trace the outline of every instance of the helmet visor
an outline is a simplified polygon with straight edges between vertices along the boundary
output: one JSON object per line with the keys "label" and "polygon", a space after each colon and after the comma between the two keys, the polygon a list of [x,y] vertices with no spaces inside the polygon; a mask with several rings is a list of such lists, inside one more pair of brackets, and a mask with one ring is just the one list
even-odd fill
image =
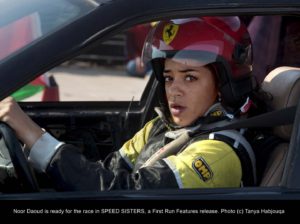
{"label": "helmet visor", "polygon": [[[189,50],[171,51],[160,51],[156,49],[152,52],[152,59],[150,60],[162,58],[163,59],[171,59],[176,62],[190,66],[194,67],[205,66],[207,65],[218,61],[218,55],[210,52],[200,51]],[[147,61],[143,63],[149,63]]]}

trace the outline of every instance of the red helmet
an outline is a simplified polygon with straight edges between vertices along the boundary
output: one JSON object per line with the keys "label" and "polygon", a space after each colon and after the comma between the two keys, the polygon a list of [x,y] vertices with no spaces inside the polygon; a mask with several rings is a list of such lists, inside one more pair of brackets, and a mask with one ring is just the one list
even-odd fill
{"label": "red helmet", "polygon": [[144,45],[143,54],[144,63],[151,62],[155,74],[158,80],[163,82],[162,76],[164,61],[165,58],[180,59],[191,59],[195,60],[203,66],[211,64],[215,69],[218,77],[219,91],[221,92],[222,102],[225,107],[235,108],[241,105],[245,97],[249,93],[255,88],[256,82],[252,74],[252,60],[251,41],[246,26],[240,21],[238,17],[204,17],[200,18],[177,19],[159,22],[149,33]]}

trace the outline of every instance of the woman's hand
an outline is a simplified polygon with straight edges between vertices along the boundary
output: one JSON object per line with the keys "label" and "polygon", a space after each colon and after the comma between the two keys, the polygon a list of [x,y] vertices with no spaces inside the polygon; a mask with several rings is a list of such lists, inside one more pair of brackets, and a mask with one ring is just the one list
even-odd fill
{"label": "woman's hand", "polygon": [[43,133],[43,130],[33,121],[30,118],[19,106],[15,100],[11,97],[8,97],[1,101],[0,102],[0,121],[7,123],[15,132],[20,141],[21,141],[30,149],[36,141],[40,138]]}

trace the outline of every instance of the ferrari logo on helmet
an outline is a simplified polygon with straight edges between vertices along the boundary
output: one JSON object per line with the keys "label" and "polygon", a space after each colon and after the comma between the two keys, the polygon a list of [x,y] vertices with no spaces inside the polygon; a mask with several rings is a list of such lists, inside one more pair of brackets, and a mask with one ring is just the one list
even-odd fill
{"label": "ferrari logo on helmet", "polygon": [[163,39],[164,41],[167,45],[171,43],[175,37],[178,31],[179,27],[179,25],[173,24],[168,24],[164,27],[163,32]]}

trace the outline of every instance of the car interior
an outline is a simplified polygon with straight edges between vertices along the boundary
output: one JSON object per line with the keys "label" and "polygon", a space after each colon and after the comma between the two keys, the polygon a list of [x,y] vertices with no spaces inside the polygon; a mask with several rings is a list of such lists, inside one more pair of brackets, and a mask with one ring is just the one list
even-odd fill
{"label": "car interior", "polygon": [[[91,161],[96,161],[104,158],[111,152],[119,149],[125,141],[133,136],[147,121],[156,116],[154,112],[154,107],[159,105],[157,92],[158,84],[153,75],[149,79],[149,80],[139,101],[92,102],[20,102],[20,105],[33,120],[59,140],[75,145],[82,149],[83,154]],[[256,53],[254,47],[254,57],[264,51],[263,47],[268,48],[266,52],[272,54],[270,49],[274,43],[274,58],[266,58],[265,63],[261,63],[262,70],[256,69],[255,74],[258,80],[262,82],[261,86],[264,91],[273,96],[266,101],[268,111],[274,111],[293,106],[298,105],[300,96],[300,61],[296,58],[300,51],[289,51],[294,47],[299,49],[300,37],[300,29],[295,26],[295,20],[300,22],[300,18],[291,17],[267,16],[269,18],[262,18],[257,22],[256,31],[263,28],[257,28],[258,26],[269,25],[264,19],[274,18],[271,22],[275,25],[280,23],[281,27],[278,31],[278,39],[270,42],[268,46],[259,41],[259,34],[253,42],[261,50]],[[257,186],[265,187],[282,186],[282,179],[289,151],[289,144],[293,131],[293,125],[286,125],[263,130],[259,135],[266,134],[267,138],[261,136],[262,140],[258,148],[268,145],[268,149],[260,153],[261,158],[257,161],[259,166],[259,182]],[[40,191],[54,191],[46,175],[39,173],[35,173],[39,185]],[[0,189],[0,191],[7,193],[22,192],[22,188],[11,188],[11,186],[16,185],[17,180],[13,180],[5,187]],[[249,24],[253,18],[249,15],[242,18]],[[254,66],[260,63],[261,59],[254,60]],[[292,57],[290,53],[296,53]],[[80,60],[80,56],[74,60]]]}

